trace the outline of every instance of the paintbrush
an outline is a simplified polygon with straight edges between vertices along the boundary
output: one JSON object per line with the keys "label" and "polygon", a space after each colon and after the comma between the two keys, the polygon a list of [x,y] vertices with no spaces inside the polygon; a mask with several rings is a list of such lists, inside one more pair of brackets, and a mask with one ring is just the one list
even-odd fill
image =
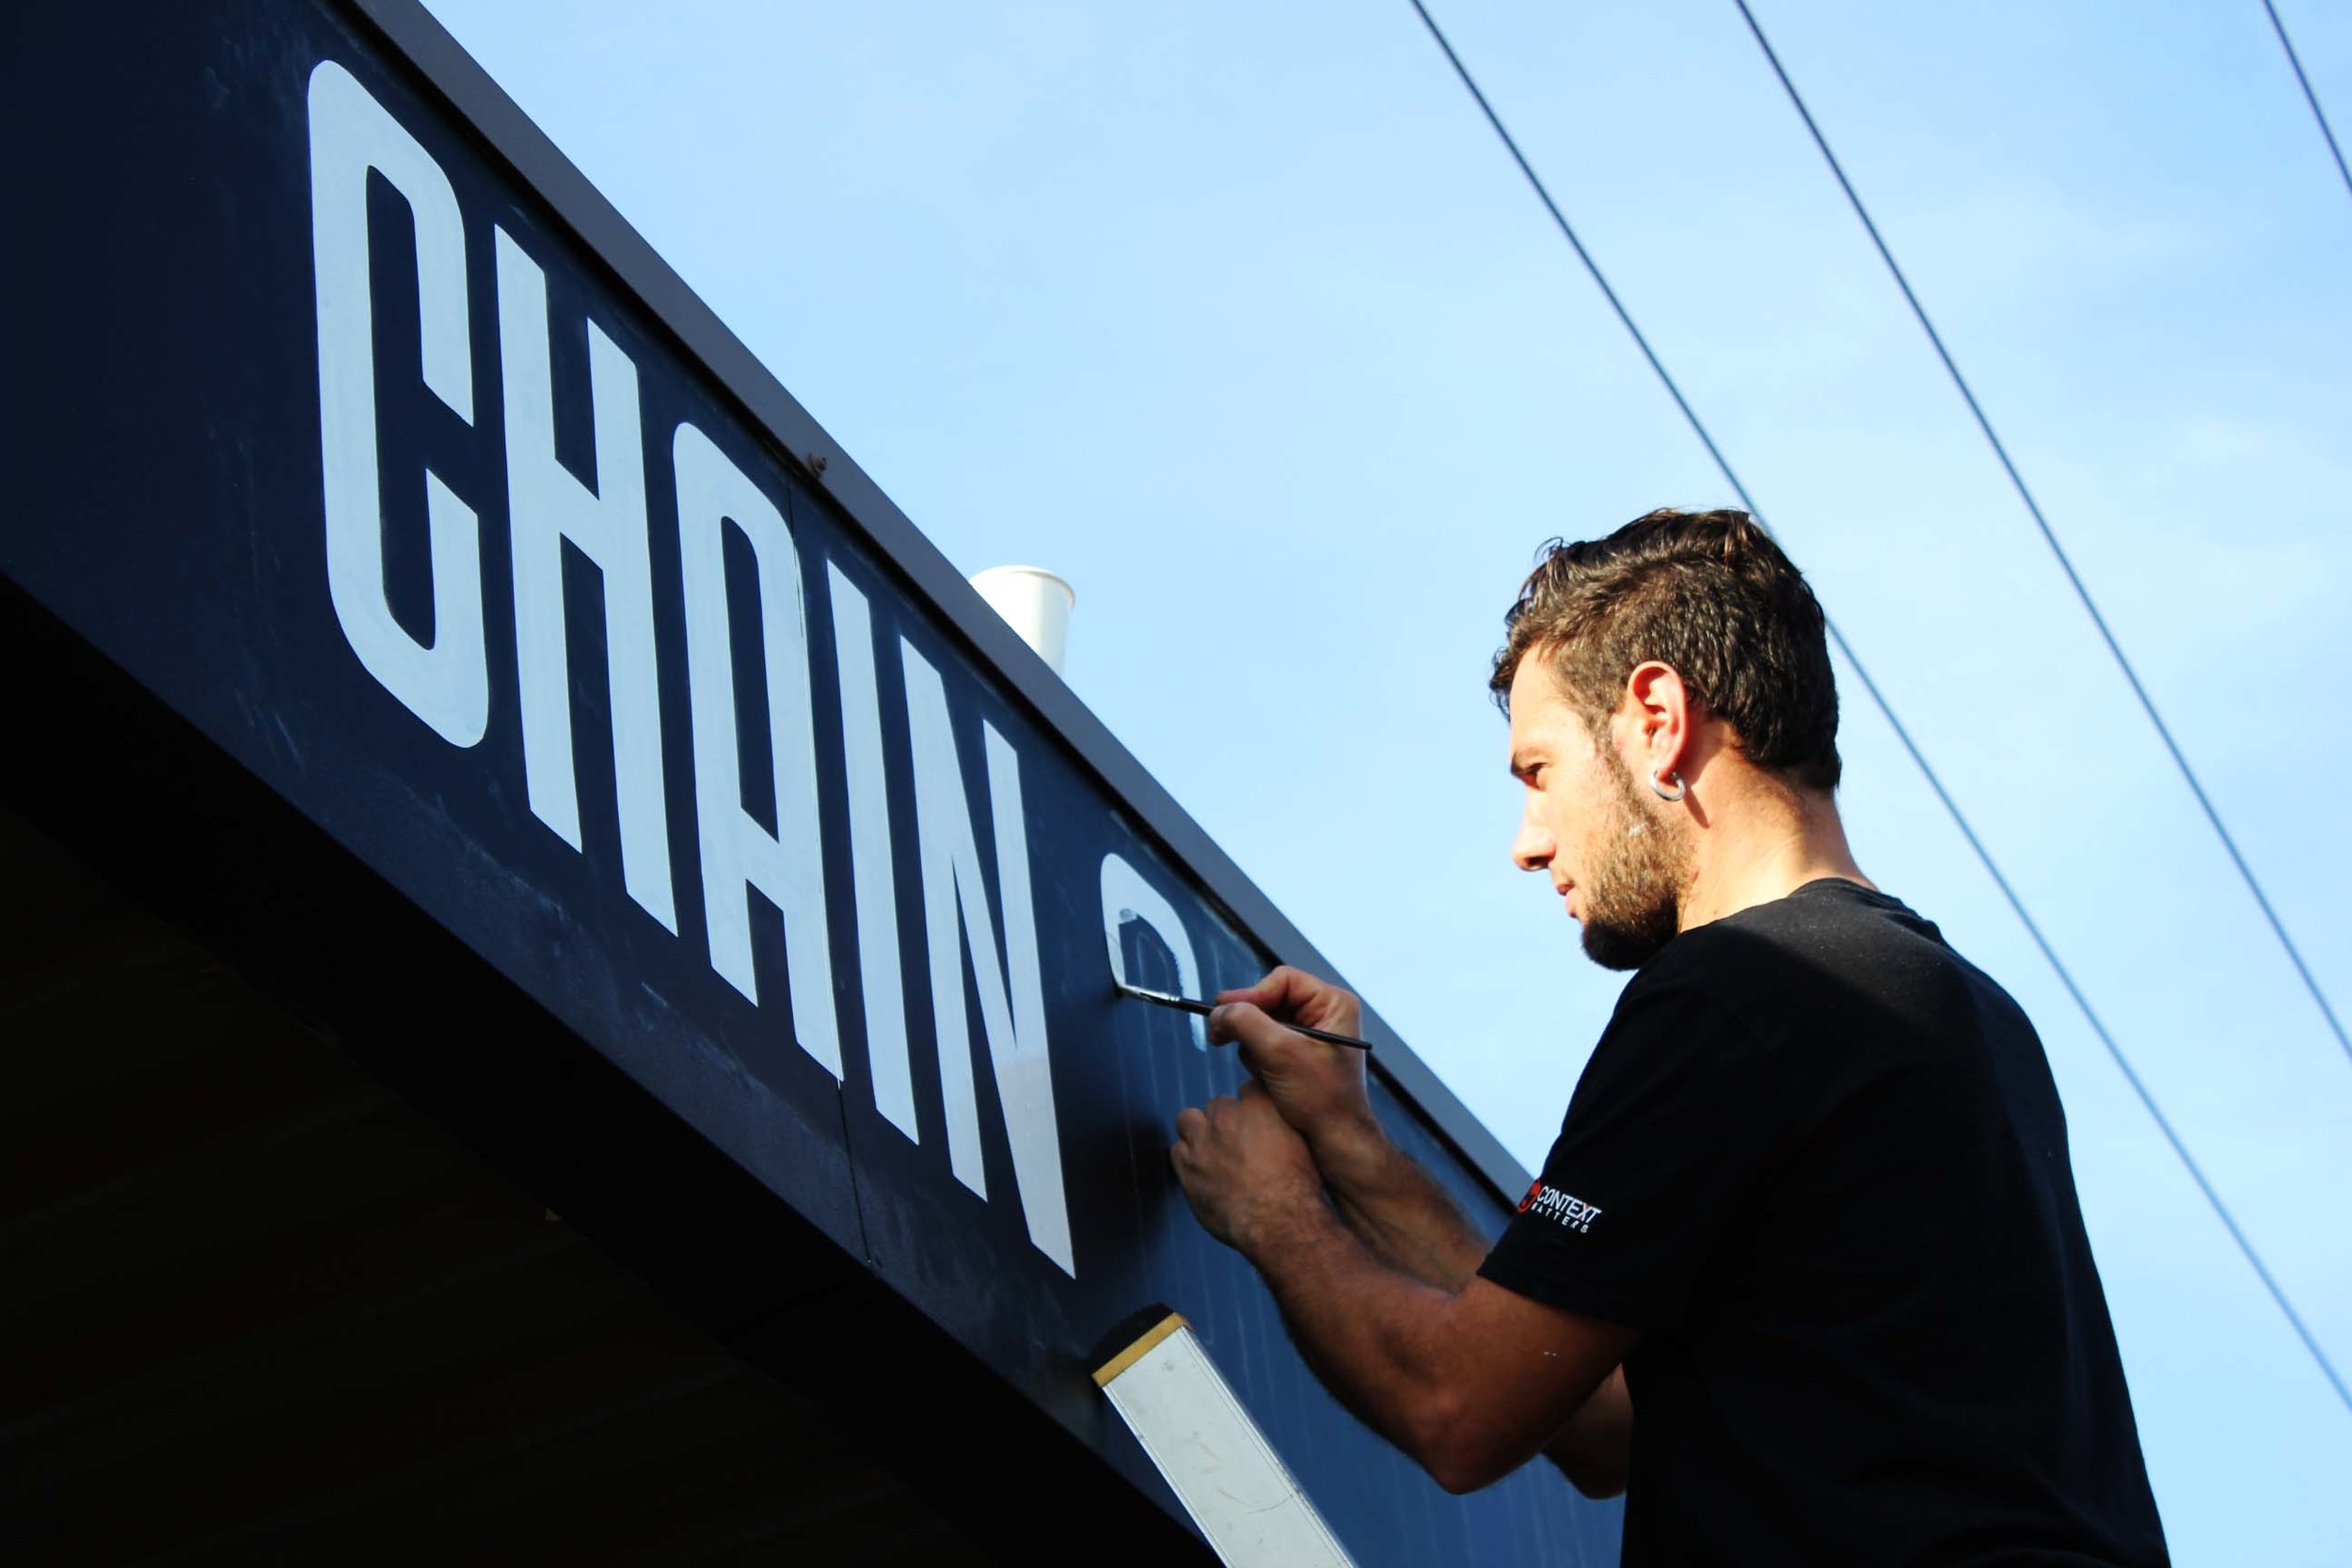
{"label": "paintbrush", "polygon": [[[1128,996],[1187,1012],[1206,1016],[1214,1011],[1214,1005],[1185,997],[1144,989],[1115,981],[1116,990]],[[1373,1048],[1368,1041],[1344,1035],[1285,1022],[1281,1026],[1320,1041],[1369,1053]]]}

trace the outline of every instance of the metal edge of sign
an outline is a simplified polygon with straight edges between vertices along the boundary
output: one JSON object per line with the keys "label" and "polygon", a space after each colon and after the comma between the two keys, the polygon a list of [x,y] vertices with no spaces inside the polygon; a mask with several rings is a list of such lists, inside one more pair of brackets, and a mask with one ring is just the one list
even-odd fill
{"label": "metal edge of sign", "polygon": [[[904,578],[1238,922],[1281,961],[1337,978],[1328,961],[1072,690],[993,611],[946,557],[419,0],[339,0],[418,72],[499,159],[504,161],[678,344],[844,515],[886,562]],[[1517,1160],[1367,1003],[1365,1036],[1378,1046],[1372,1064],[1490,1186],[1507,1208],[1531,1179]]]}

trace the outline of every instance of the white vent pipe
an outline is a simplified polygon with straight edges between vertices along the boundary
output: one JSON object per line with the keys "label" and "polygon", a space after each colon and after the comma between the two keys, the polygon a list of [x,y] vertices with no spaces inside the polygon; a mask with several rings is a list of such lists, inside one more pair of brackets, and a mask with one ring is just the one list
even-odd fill
{"label": "white vent pipe", "polygon": [[1069,621],[1074,603],[1074,588],[1061,577],[1041,568],[1028,565],[1008,565],[990,568],[969,578],[973,586],[1010,626],[1057,674],[1063,673]]}

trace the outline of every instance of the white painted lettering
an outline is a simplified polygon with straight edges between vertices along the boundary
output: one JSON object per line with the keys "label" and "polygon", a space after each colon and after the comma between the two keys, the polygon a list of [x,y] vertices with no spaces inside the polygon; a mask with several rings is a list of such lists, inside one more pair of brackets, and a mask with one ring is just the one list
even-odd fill
{"label": "white painted lettering", "polygon": [[544,274],[501,229],[496,242],[519,690],[527,793],[533,814],[575,848],[582,847],[574,765],[561,544],[567,537],[602,573],[613,757],[625,885],[633,898],[667,928],[676,932],[666,822],[637,375],[633,363],[592,321],[587,326],[597,479],[592,493],[555,456],[548,312]]}
{"label": "white painted lettering", "polygon": [[[475,419],[466,232],[455,192],[442,168],[343,67],[329,61],[312,71],[309,89],[326,558],[329,594],[344,635],[370,675],[449,743],[472,748],[485,737],[489,708],[480,517],[429,467],[424,478],[434,630],[428,644],[398,624],[387,597],[373,283],[368,223],[370,171],[382,176],[414,214],[423,387],[468,426]],[[796,541],[776,503],[700,430],[683,423],[673,432],[697,842],[711,969],[756,1006],[751,896],[763,895],[781,912],[792,1028],[800,1046],[841,1082],[844,1051],[834,989],[803,577]],[[557,458],[548,278],[516,238],[493,229],[523,769],[531,812],[576,850],[582,847],[563,570],[566,540],[600,573],[622,884],[639,906],[676,934],[637,365],[594,321],[586,324],[596,478],[584,483]],[[977,1053],[984,1043],[1029,1239],[1066,1274],[1076,1272],[1055,1102],[1019,756],[993,724],[980,726],[990,823],[977,823],[940,672],[899,638],[927,961],[950,1169],[961,1183],[985,1199]],[[919,1142],[884,749],[874,611],[848,574],[828,562],[864,1019],[876,1108],[909,1138]],[[775,831],[747,806],[725,557],[729,523],[749,542],[757,583]],[[1123,926],[1140,920],[1168,945],[1185,993],[1200,993],[1200,963],[1175,903],[1115,853],[1101,863],[1101,899],[1113,974],[1124,978]],[[992,900],[978,848],[982,831],[992,834],[996,889]],[[967,974],[980,1018],[967,1016]]]}
{"label": "white painted lettering", "polygon": [[880,706],[871,617],[866,599],[839,569],[828,562],[842,715],[859,959],[865,1005],[866,1052],[877,1109],[910,1138],[919,1142],[908,1043]]}
{"label": "white painted lettering", "polygon": [[421,644],[394,619],[386,595],[373,335],[373,309],[366,198],[368,171],[376,170],[407,200],[414,218],[421,333],[421,378],[434,395],[468,424],[473,420],[465,242],[457,200],[445,173],[341,65],[324,60],[313,70],[308,85],[326,550],[329,594],[339,623],[363,667],[398,700],[452,744],[470,748],[485,734],[488,701],[477,515],[428,469],[426,479],[429,556],[433,581],[434,641]]}
{"label": "white painted lettering", "polygon": [[[673,440],[678,505],[700,853],[711,963],[747,1000],[758,1001],[748,911],[748,889],[766,895],[783,915],[795,1037],[803,1049],[840,1079],[841,1060],[823,880],[809,664],[799,560],[789,531],[772,502],[698,428],[681,423]],[[777,834],[771,835],[744,807],[732,654],[733,633],[724,577],[723,525],[730,520],[750,541],[756,564]]]}
{"label": "white painted lettering", "polygon": [[1017,755],[993,726],[983,725],[1005,936],[1002,970],[944,686],[936,670],[902,640],[931,993],[952,1171],[969,1189],[986,1196],[963,982],[962,953],[967,947],[1020,1196],[1032,1243],[1075,1275],[1056,1121]]}

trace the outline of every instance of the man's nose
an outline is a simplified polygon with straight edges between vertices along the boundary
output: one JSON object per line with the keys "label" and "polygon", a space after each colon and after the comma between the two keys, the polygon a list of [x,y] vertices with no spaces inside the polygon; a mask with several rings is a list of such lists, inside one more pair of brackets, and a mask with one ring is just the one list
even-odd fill
{"label": "man's nose", "polygon": [[1544,869],[1549,864],[1556,850],[1556,843],[1550,832],[1536,821],[1532,810],[1524,815],[1511,847],[1511,859],[1519,869],[1533,871]]}

